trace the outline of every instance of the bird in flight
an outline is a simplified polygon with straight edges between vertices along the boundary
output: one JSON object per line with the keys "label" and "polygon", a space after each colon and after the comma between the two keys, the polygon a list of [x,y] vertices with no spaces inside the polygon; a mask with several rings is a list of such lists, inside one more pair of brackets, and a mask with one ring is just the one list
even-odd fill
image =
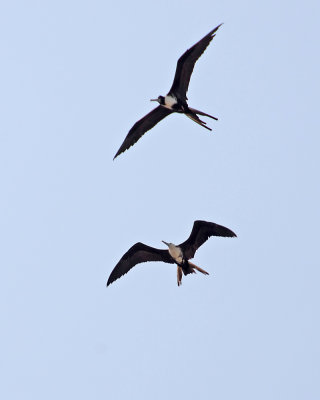
{"label": "bird in flight", "polygon": [[182,282],[182,274],[187,275],[198,271],[208,276],[208,272],[188,261],[193,258],[198,248],[207,241],[209,237],[213,236],[232,237],[236,237],[235,233],[229,229],[215,223],[198,220],[194,222],[193,228],[188,239],[181,244],[177,245],[163,241],[169,248],[165,250],[157,249],[139,242],[134,245],[124,254],[111,273],[107,282],[108,286],[132,269],[137,264],[150,261],[160,261],[177,265],[177,282],[179,287]]}
{"label": "bird in flight", "polygon": [[114,157],[115,158],[137,142],[146,132],[152,128],[159,122],[167,116],[175,112],[184,114],[194,121],[208,130],[213,130],[206,126],[205,122],[200,119],[197,115],[205,116],[217,120],[217,118],[188,106],[186,93],[187,93],[191,76],[196,62],[203,53],[215,35],[216,32],[222,24],[220,24],[184,53],[178,60],[174,80],[169,92],[166,96],[160,96],[156,99],[151,99],[151,101],[156,101],[160,104],[144,117],[135,123],[130,130],[121,146]]}

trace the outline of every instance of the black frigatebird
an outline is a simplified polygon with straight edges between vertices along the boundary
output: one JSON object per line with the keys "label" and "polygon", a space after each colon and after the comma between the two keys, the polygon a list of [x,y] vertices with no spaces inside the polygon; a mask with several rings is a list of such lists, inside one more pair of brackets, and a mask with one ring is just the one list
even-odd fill
{"label": "black frigatebird", "polygon": [[165,96],[160,96],[156,99],[151,99],[151,101],[157,101],[160,105],[154,109],[140,120],[136,122],[130,130],[121,146],[114,157],[114,159],[120,154],[136,143],[142,136],[145,133],[152,128],[165,117],[174,112],[183,113],[197,123],[210,131],[212,129],[207,127],[205,122],[200,119],[197,115],[206,116],[216,120],[217,118],[198,110],[192,108],[188,106],[186,93],[187,93],[191,76],[196,62],[203,53],[215,35],[216,32],[222,24],[220,24],[184,53],[179,59],[177,63],[176,71],[173,83],[167,95]]}
{"label": "black frigatebird", "polygon": [[166,263],[177,264],[177,282],[179,287],[182,282],[182,274],[187,275],[198,271],[208,276],[208,272],[190,262],[189,259],[193,258],[198,248],[211,236],[236,237],[236,234],[229,229],[215,223],[197,220],[194,223],[192,231],[188,239],[184,242],[177,246],[171,243],[163,242],[168,246],[168,250],[157,249],[139,242],[134,245],[124,254],[111,273],[107,282],[107,286],[125,274],[137,264],[150,261],[161,261]]}

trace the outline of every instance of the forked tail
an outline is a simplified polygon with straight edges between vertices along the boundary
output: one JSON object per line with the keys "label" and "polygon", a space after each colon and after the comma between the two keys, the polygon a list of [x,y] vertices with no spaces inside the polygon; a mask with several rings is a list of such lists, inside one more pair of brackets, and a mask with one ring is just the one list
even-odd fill
{"label": "forked tail", "polygon": [[196,273],[195,269],[196,271],[203,273],[201,274],[209,275],[209,273],[203,269],[188,261],[187,267],[182,268],[181,266],[177,266],[177,282],[179,287],[182,283],[182,272],[185,276],[186,275],[193,273]]}
{"label": "forked tail", "polygon": [[206,116],[216,120],[217,120],[219,119],[215,117],[203,112],[190,107],[189,106],[189,110],[194,113],[197,114],[204,116]]}
{"label": "forked tail", "polygon": [[[211,131],[212,131],[212,129],[206,126],[206,122],[205,122],[201,120],[200,119],[196,114],[197,113],[190,112],[192,113],[185,113],[185,115],[198,124],[207,129]],[[191,112],[191,109],[190,110]]]}
{"label": "forked tail", "polygon": [[189,261],[188,263],[191,268],[192,269],[193,269],[192,273],[195,273],[194,269],[195,269],[200,272],[206,275],[209,275],[209,273],[203,269],[197,266]]}

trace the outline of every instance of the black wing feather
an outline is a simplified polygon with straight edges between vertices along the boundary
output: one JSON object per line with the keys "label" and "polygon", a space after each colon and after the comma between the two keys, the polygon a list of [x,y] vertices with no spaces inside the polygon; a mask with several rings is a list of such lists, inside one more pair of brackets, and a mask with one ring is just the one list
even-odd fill
{"label": "black wing feather", "polygon": [[215,33],[219,28],[223,24],[220,24],[184,53],[179,59],[177,63],[176,71],[173,83],[169,93],[173,93],[182,100],[185,101],[187,100],[186,92],[187,93],[190,80],[196,61],[198,60],[205,50],[215,35]]}
{"label": "black wing feather", "polygon": [[128,149],[138,141],[143,135],[145,133],[152,128],[165,117],[172,113],[172,111],[160,105],[154,109],[138,121],[133,126],[128,133],[124,141],[114,157],[114,159],[123,152]]}
{"label": "black wing feather", "polygon": [[167,250],[162,250],[151,247],[139,242],[134,245],[124,254],[111,273],[109,277],[107,282],[107,286],[125,274],[137,264],[150,261],[160,261],[168,263],[174,263],[173,259],[172,259]]}
{"label": "black wing feather", "polygon": [[193,258],[196,251],[201,245],[207,241],[209,237],[213,236],[232,237],[236,237],[235,233],[229,229],[225,227],[211,222],[201,221],[195,221],[193,227],[192,231],[189,237],[186,241],[179,245],[181,248],[186,259],[190,259]]}

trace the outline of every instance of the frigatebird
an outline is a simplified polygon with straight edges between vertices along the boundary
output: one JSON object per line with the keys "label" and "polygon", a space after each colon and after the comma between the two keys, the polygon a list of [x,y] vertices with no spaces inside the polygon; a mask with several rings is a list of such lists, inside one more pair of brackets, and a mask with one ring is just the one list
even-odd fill
{"label": "frigatebird", "polygon": [[208,275],[209,273],[201,268],[188,261],[193,258],[198,248],[211,236],[236,237],[235,233],[229,229],[215,223],[198,220],[194,222],[193,228],[189,237],[186,241],[177,246],[171,243],[163,242],[168,246],[168,250],[154,248],[139,242],[134,245],[124,254],[111,273],[107,282],[107,286],[125,274],[137,264],[150,261],[161,261],[166,263],[177,264],[177,282],[179,287],[182,282],[182,274],[187,275],[198,271],[204,274]]}
{"label": "frigatebird", "polygon": [[215,35],[216,32],[222,24],[220,24],[184,53],[178,60],[174,80],[169,92],[166,96],[159,95],[157,99],[151,99],[151,101],[157,101],[160,105],[154,109],[140,120],[136,122],[130,130],[121,146],[114,157],[114,159],[120,154],[136,143],[146,132],[152,128],[159,122],[171,113],[175,112],[184,114],[194,121],[208,130],[213,130],[206,126],[205,122],[200,119],[197,115],[206,116],[216,120],[217,118],[201,111],[192,108],[188,106],[186,93],[187,93],[191,76],[196,62],[203,53]]}

